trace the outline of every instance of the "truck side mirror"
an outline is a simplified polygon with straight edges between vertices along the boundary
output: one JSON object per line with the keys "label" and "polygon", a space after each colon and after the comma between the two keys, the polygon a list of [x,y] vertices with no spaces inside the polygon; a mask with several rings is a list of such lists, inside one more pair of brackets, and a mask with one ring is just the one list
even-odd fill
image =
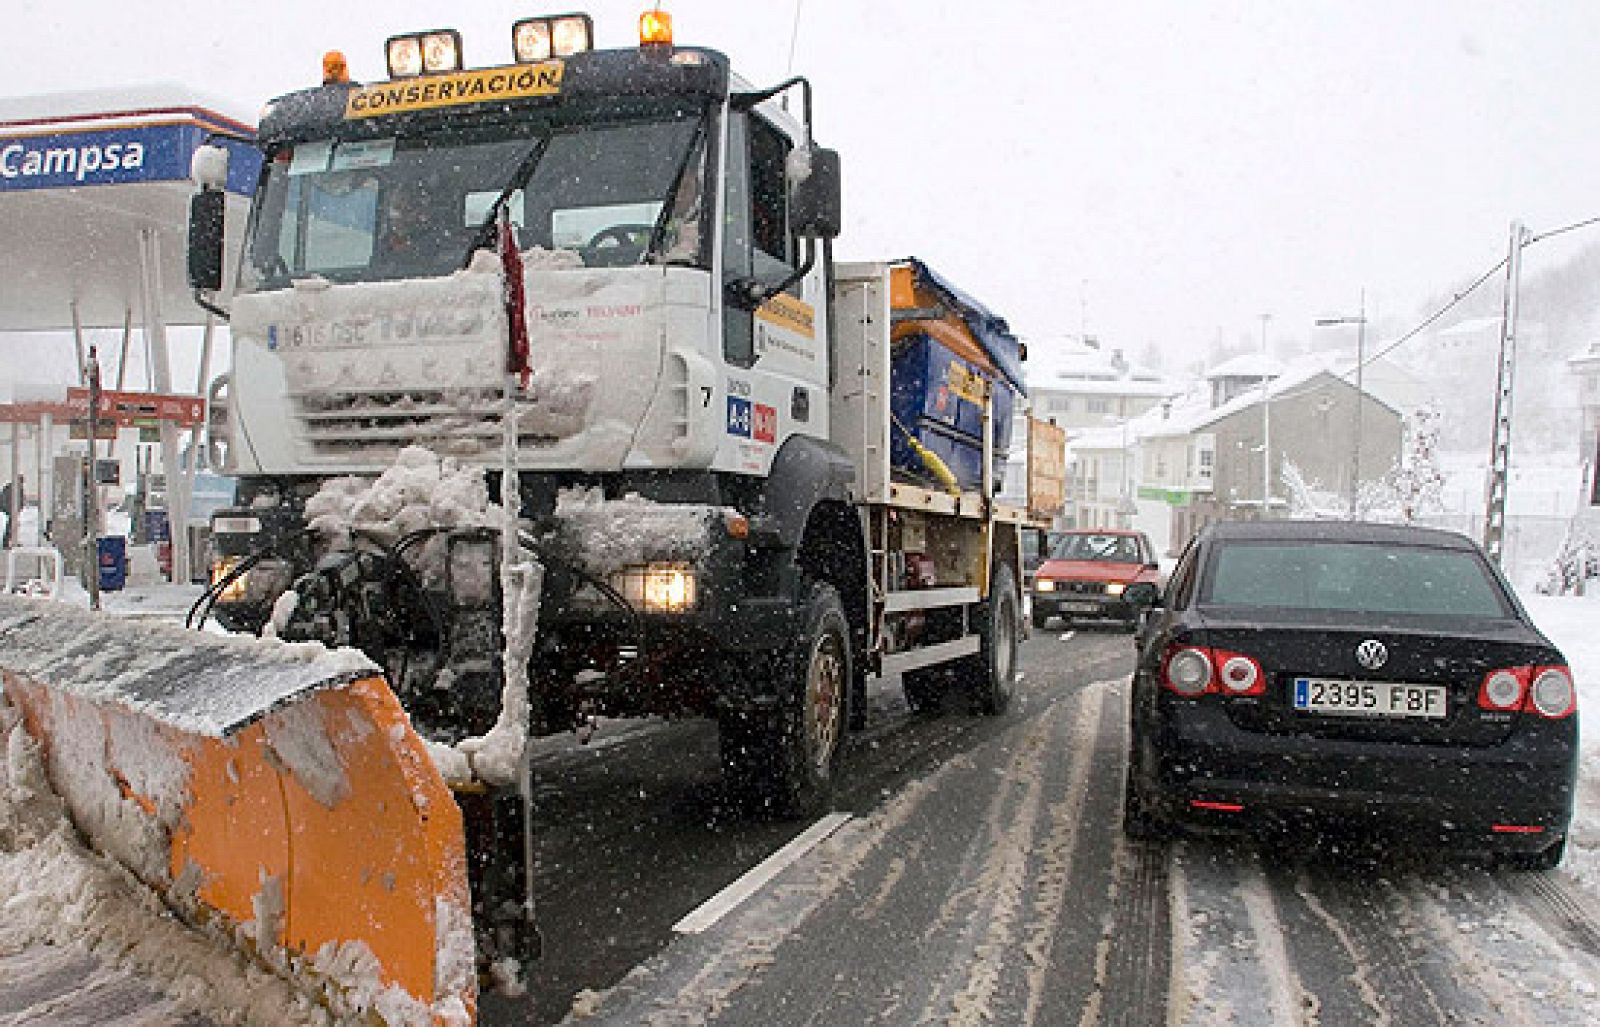
{"label": "truck side mirror", "polygon": [[196,290],[219,291],[222,287],[224,251],[225,191],[207,188],[194,195],[191,202],[188,230],[188,283]]}
{"label": "truck side mirror", "polygon": [[190,176],[202,189],[191,201],[188,247],[188,278],[191,288],[215,292],[221,289],[223,269],[225,202],[229,164],[229,150],[215,141],[209,141],[195,149],[190,158]]}
{"label": "truck side mirror", "polygon": [[808,145],[794,151],[789,157],[790,201],[791,224],[795,233],[803,238],[835,239],[842,231],[841,160],[837,151]]}

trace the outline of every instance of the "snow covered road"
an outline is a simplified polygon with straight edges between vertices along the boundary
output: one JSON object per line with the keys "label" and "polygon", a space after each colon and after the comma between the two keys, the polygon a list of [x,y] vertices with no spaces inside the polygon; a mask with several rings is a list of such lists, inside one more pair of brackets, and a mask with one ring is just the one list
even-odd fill
{"label": "snow covered road", "polygon": [[[1047,631],[1023,647],[1024,684],[1014,710],[994,721],[951,708],[941,717],[910,717],[893,682],[873,686],[874,723],[850,754],[845,823],[701,934],[674,936],[671,926],[807,826],[741,820],[725,810],[716,780],[715,733],[698,724],[609,724],[589,747],[553,739],[538,746],[542,859],[539,898],[547,952],[530,1001],[486,1004],[484,1022],[719,1023],[1311,1024],[1408,1023],[1582,1024],[1600,1020],[1600,899],[1595,895],[1597,731],[1587,733],[1581,818],[1565,866],[1534,876],[1376,851],[1197,837],[1159,846],[1129,845],[1119,831],[1126,728],[1127,635],[1082,629],[1066,640]],[[55,1024],[72,1004],[94,999],[105,1023],[119,1002],[128,1022],[308,1022],[310,1011],[262,1013],[249,967],[208,967],[206,990],[164,972],[143,936],[170,948],[175,922],[135,898],[73,905],[66,900],[97,861],[66,846],[42,849],[49,825],[11,788],[0,828],[0,1024]],[[1598,643],[1586,642],[1589,601],[1551,600],[1529,604],[1573,660],[1589,715],[1600,709]]]}

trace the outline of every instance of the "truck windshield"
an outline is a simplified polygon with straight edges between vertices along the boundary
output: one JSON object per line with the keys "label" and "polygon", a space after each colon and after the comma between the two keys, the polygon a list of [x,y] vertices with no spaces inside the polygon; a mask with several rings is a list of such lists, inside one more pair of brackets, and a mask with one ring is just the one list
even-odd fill
{"label": "truck windshield", "polygon": [[302,142],[270,153],[240,280],[241,293],[284,288],[295,278],[319,276],[339,283],[442,276],[466,265],[470,249],[492,239],[479,231],[502,194],[522,249],[568,250],[570,266],[624,266],[642,263],[674,263],[705,266],[700,197],[704,195],[704,118],[694,115],[609,125],[517,126],[466,138],[459,133]]}

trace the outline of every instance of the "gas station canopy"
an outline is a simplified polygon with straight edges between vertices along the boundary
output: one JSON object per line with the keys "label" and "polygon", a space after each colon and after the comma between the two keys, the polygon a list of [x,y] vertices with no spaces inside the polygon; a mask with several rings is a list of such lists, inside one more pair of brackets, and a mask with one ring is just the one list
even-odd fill
{"label": "gas station canopy", "polygon": [[[0,269],[0,331],[69,329],[74,324],[74,306],[80,327],[122,327],[126,319],[147,320],[153,313],[167,325],[203,324],[205,314],[193,301],[185,279],[187,208],[195,189],[188,176],[194,148],[214,137],[230,149],[228,181],[229,272],[237,265],[238,236],[260,168],[260,154],[249,144],[254,129],[179,86],[159,85],[108,91],[0,99]],[[158,311],[145,311],[141,289],[150,285]]]}

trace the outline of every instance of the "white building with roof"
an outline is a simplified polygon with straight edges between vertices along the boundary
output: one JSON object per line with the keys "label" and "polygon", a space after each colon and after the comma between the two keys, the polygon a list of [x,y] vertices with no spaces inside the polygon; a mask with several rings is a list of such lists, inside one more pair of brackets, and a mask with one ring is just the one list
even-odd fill
{"label": "white building with roof", "polygon": [[[1402,418],[1399,410],[1326,367],[1321,359],[1311,358],[1282,366],[1263,390],[1259,364],[1222,365],[1208,376],[1204,392],[1143,415],[1128,426],[1137,453],[1129,458],[1134,503],[1126,522],[1149,533],[1157,546],[1175,555],[1201,526],[1214,521],[1282,516],[1292,507],[1282,482],[1284,468],[1291,463],[1309,486],[1342,496],[1351,495],[1353,482],[1374,482],[1389,473],[1401,453]],[[1086,449],[1076,455],[1092,458],[1101,451]],[[1105,432],[1094,441],[1109,441]]]}

